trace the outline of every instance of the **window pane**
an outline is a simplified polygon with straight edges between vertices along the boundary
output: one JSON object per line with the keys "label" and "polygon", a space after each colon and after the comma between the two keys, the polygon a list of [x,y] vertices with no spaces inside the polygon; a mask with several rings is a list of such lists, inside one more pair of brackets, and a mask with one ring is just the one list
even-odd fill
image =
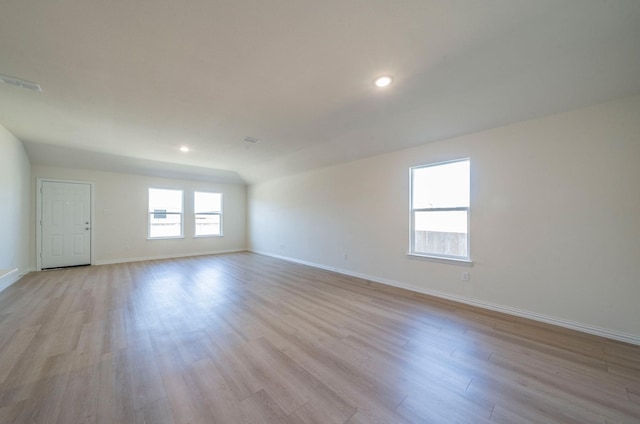
{"label": "window pane", "polygon": [[195,236],[216,235],[221,235],[220,226],[220,215],[195,214]]}
{"label": "window pane", "polygon": [[455,162],[412,169],[412,188],[413,192],[412,205],[414,209],[431,208],[462,207],[469,207],[470,181],[469,160]]}
{"label": "window pane", "polygon": [[176,237],[182,237],[182,217],[183,193],[181,190],[159,189],[149,188],[149,238]]}
{"label": "window pane", "polygon": [[159,214],[152,212],[150,215],[149,237],[153,238],[156,237],[180,237],[182,234],[182,214]]}
{"label": "window pane", "polygon": [[198,192],[194,192],[194,211],[196,214],[201,213],[220,213],[221,211],[222,197],[221,193]]}
{"label": "window pane", "polygon": [[221,224],[222,202],[222,193],[200,192],[194,192],[195,231],[195,236],[222,235]]}
{"label": "window pane", "polygon": [[468,257],[467,249],[468,225],[467,211],[421,211],[414,213],[414,251],[418,253],[442,255],[461,257]]}
{"label": "window pane", "polygon": [[177,190],[159,189],[149,188],[149,212],[160,211],[179,213],[182,213],[182,190]]}

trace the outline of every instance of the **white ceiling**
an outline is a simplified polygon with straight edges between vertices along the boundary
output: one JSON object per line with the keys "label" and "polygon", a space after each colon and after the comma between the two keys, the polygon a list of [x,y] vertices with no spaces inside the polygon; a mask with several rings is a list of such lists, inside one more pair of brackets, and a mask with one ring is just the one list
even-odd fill
{"label": "white ceiling", "polygon": [[[251,183],[588,105],[640,92],[640,0],[184,0],[67,0],[47,1],[3,0],[0,16],[0,73],[40,83],[43,93],[0,84],[0,123],[22,140],[33,163],[138,173]],[[396,83],[380,91],[371,81],[380,74],[393,74]],[[242,141],[248,135],[262,140],[254,145]],[[184,143],[193,149],[187,155],[177,150]]]}

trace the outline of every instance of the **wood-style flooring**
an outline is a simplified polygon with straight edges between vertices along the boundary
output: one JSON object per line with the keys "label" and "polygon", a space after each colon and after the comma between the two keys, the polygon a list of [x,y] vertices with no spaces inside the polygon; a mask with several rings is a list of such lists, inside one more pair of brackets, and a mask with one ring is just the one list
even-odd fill
{"label": "wood-style flooring", "polygon": [[57,270],[30,274],[0,293],[0,423],[336,423],[640,423],[640,347],[479,309],[251,253],[232,254]]}

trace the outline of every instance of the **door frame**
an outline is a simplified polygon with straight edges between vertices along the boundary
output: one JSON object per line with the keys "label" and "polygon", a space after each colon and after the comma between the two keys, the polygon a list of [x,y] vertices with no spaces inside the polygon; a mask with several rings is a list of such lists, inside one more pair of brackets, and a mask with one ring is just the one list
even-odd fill
{"label": "door frame", "polygon": [[91,221],[90,228],[90,265],[94,265],[95,237],[94,238],[95,216],[95,207],[94,184],[93,182],[47,178],[38,177],[36,180],[36,271],[42,271],[42,216],[42,183],[46,182],[84,184],[90,185],[90,217]]}

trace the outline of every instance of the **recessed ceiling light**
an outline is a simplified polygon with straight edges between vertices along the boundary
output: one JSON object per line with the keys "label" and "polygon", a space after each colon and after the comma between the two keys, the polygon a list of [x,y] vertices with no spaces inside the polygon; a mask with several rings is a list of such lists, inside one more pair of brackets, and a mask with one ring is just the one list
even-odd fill
{"label": "recessed ceiling light", "polygon": [[391,76],[381,76],[377,78],[376,78],[374,82],[375,86],[381,88],[387,87],[391,84],[393,80]]}
{"label": "recessed ceiling light", "polygon": [[181,146],[180,149],[180,151],[185,153],[190,151],[188,150],[190,150],[188,146]]}

